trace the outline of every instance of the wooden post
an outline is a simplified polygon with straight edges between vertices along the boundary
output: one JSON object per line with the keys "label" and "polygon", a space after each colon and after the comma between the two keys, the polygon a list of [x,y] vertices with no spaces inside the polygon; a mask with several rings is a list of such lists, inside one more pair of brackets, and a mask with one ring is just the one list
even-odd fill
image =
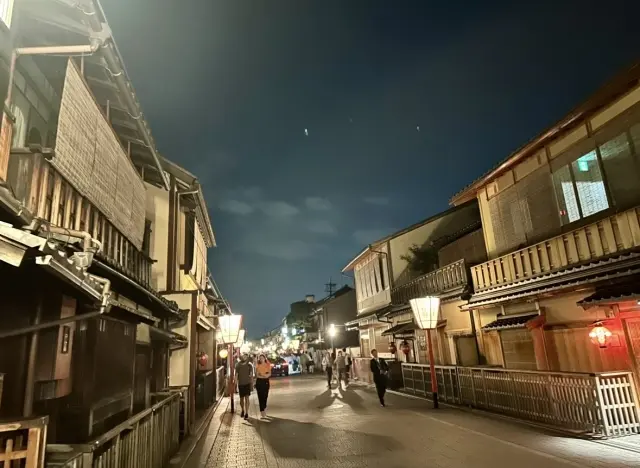
{"label": "wooden post", "polygon": [[235,412],[234,402],[235,390],[234,373],[235,369],[233,363],[234,348],[232,344],[228,348],[228,354],[229,376],[229,389],[230,405],[230,409],[231,413]]}
{"label": "wooden post", "polygon": [[433,408],[438,410],[438,394],[437,377],[435,372],[435,368],[433,350],[433,346],[431,334],[431,330],[427,328],[426,332],[428,344],[429,359],[430,363],[431,385],[432,392],[433,398]]}

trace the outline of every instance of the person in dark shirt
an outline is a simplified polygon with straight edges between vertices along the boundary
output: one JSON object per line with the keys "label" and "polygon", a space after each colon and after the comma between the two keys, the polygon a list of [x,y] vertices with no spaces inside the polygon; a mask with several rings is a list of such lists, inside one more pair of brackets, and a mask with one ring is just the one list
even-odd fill
{"label": "person in dark shirt", "polygon": [[246,421],[249,417],[249,402],[253,383],[254,371],[253,366],[248,357],[247,354],[243,354],[240,361],[237,363],[235,368],[241,407],[241,415]]}
{"label": "person in dark shirt", "polygon": [[381,358],[378,358],[378,353],[376,349],[372,349],[371,352],[372,358],[370,362],[370,367],[380,403],[382,407],[386,407],[384,399],[386,391],[387,384],[388,366],[385,360]]}

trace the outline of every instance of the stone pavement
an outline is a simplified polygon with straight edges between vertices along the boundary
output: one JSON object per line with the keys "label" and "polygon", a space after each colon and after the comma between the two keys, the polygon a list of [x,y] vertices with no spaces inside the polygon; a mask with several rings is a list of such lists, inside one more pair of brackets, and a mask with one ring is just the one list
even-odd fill
{"label": "stone pavement", "polygon": [[369,467],[402,468],[413,467],[456,468],[463,467],[486,468],[515,465],[519,468],[605,468],[640,467],[640,453],[600,443],[563,437],[519,424],[452,408],[430,409],[430,402],[389,394],[387,408],[378,407],[373,390],[356,385],[344,390],[327,390],[325,381],[319,378],[299,376],[272,380],[267,420],[259,420],[255,393],[248,423],[240,419],[236,396],[237,414],[231,415],[224,401],[214,415],[209,430],[198,444],[185,468],[207,467],[332,468]]}

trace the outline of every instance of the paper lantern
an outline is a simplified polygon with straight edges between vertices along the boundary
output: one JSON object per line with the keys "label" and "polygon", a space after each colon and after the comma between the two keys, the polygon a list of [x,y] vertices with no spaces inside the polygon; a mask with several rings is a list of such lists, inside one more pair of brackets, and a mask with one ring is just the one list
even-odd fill
{"label": "paper lantern", "polygon": [[426,297],[412,299],[409,301],[417,324],[419,329],[436,329],[439,320],[440,304],[440,300],[438,297],[428,296]]}
{"label": "paper lantern", "polygon": [[233,314],[231,315],[223,315],[218,318],[219,326],[219,335],[220,341],[224,344],[234,344],[237,342],[240,335],[240,331],[242,322],[242,316]]}
{"label": "paper lantern", "polygon": [[612,336],[612,332],[601,323],[596,323],[589,333],[589,336],[594,344],[596,344],[601,348],[606,348]]}

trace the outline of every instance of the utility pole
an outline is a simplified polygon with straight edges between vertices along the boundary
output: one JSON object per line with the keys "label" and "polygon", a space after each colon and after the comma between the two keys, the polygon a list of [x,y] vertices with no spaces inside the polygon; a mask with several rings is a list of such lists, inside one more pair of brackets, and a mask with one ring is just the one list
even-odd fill
{"label": "utility pole", "polygon": [[329,283],[326,283],[325,286],[325,292],[327,293],[328,297],[333,297],[335,293],[336,285],[337,284],[332,282],[332,278],[331,277]]}

